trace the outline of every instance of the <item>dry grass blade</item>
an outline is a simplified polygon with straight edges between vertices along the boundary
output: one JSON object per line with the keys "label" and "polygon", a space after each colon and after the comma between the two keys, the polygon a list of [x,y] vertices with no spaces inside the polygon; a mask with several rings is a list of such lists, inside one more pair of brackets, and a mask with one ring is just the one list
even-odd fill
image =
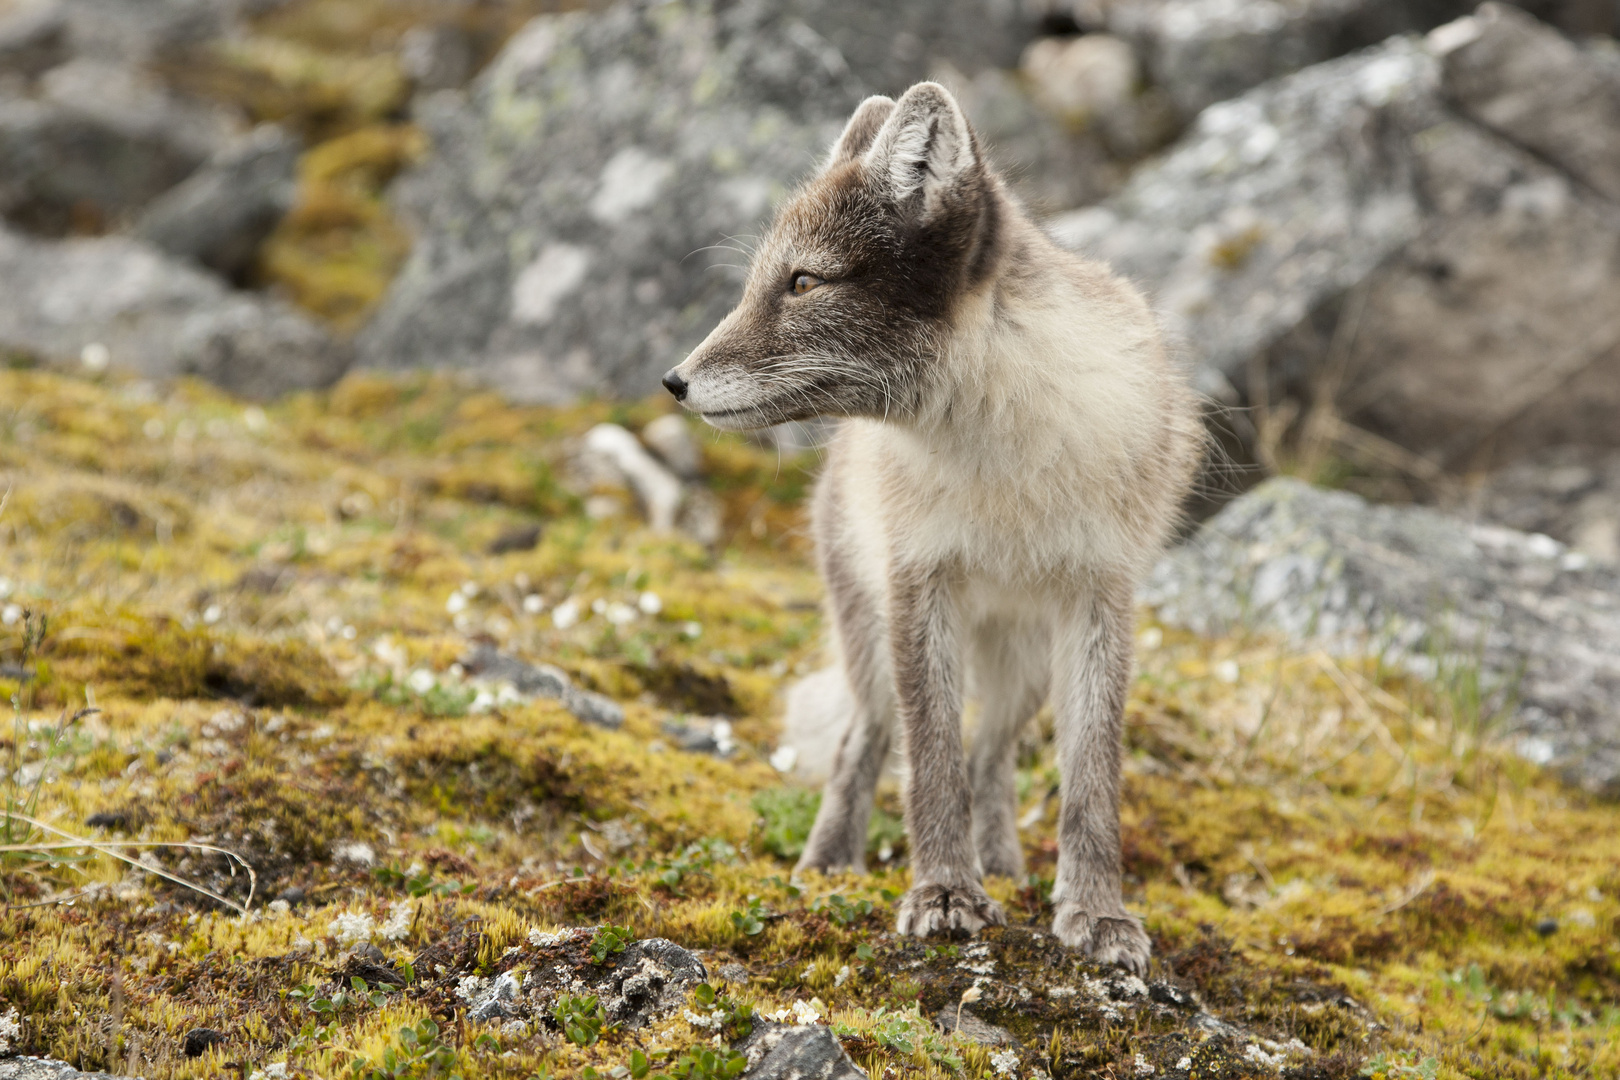
{"label": "dry grass blade", "polygon": [[[101,853],[203,895],[244,915],[248,914],[256,889],[256,874],[251,865],[237,853],[216,846],[192,842],[98,841],[81,838],[32,817],[14,813],[12,817],[34,827],[64,839],[64,843],[10,845],[0,846],[0,851],[37,851],[67,849],[88,849]],[[121,852],[120,848],[176,848],[220,854],[241,865],[249,877],[249,893],[245,902],[238,903],[198,883],[142,862]]]}

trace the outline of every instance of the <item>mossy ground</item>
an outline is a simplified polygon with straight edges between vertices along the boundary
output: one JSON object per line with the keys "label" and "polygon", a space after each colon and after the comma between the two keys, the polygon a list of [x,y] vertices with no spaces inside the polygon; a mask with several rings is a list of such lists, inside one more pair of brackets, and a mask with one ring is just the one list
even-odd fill
{"label": "mossy ground", "polygon": [[[0,694],[18,697],[19,724],[0,726],[11,796],[40,785],[36,816],[64,832],[101,841],[197,842],[239,853],[258,873],[249,916],[106,855],[56,864],[1,852],[0,1014],[17,1007],[24,1051],[151,1077],[211,1076],[285,1061],[294,1074],[333,1076],[402,1048],[401,1027],[432,1017],[448,1057],[412,1068],[516,1077],[627,1065],[636,1048],[683,1050],[713,1037],[681,1017],[580,1048],[547,1029],[513,1032],[467,1023],[455,979],[535,963],[528,932],[609,922],[702,951],[711,973],[737,962],[750,976],[729,993],[768,1013],[816,998],[872,1075],[993,1073],[990,1051],[902,1017],[953,1010],[973,982],[961,942],[926,946],[892,938],[888,896],[906,887],[903,841],[873,875],[789,883],[791,843],[804,827],[807,801],[770,797],[778,690],[817,663],[819,586],[808,563],[800,514],[814,459],[785,459],[730,437],[702,436],[711,485],[725,506],[725,537],[715,550],[646,532],[631,515],[592,521],[566,483],[568,441],[602,418],[640,426],[658,405],[525,409],[448,380],[359,378],[261,410],[185,382],[172,388],[40,371],[0,371],[0,570],[13,620],[0,628]],[[1611,1076],[1620,1071],[1620,816],[1502,752],[1467,671],[1420,684],[1386,670],[1246,640],[1202,641],[1161,629],[1143,616],[1140,676],[1131,699],[1124,820],[1128,899],[1155,937],[1155,975],[1196,990],[1211,1011],[1258,1037],[1310,1046],[1294,1076]],[[1256,1059],[1205,1052],[1192,1029],[1143,1014],[1100,1024],[1049,992],[1092,971],[1024,927],[1046,927],[1055,854],[1050,741],[1031,737],[1019,773],[1029,880],[991,882],[1014,926],[988,935],[1002,989],[967,1008],[1020,1038],[1019,1075],[1100,1076],[1266,1074]],[[604,733],[545,701],[473,713],[452,665],[477,637],[561,668],[626,705],[624,729]],[[392,960],[419,959],[416,985],[315,1014],[301,986],[330,1001],[351,944],[368,935]],[[152,846],[118,849],[245,904],[248,879],[216,851]],[[661,727],[675,712],[725,707],[741,745],[728,761],[674,750]],[[543,529],[533,550],[487,554],[497,536],[526,523]],[[650,591],[662,607],[619,624],[591,611],[594,600],[631,608]],[[196,1059],[182,1055],[182,1035],[196,1026],[224,1031],[227,1040]],[[585,617],[559,630],[550,613],[571,599]],[[97,706],[50,743],[59,715]],[[265,903],[295,888],[305,899],[279,913]],[[24,630],[45,618],[44,642],[25,650]]]}

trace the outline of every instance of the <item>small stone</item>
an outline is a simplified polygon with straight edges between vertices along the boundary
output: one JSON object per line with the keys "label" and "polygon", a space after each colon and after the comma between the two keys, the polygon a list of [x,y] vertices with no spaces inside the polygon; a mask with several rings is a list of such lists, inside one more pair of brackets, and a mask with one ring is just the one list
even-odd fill
{"label": "small stone", "polygon": [[1012,1035],[1005,1029],[981,1019],[965,1009],[946,1008],[936,1016],[936,1025],[944,1032],[957,1032],[976,1043],[986,1046],[1012,1046],[1017,1044]]}
{"label": "small stone", "polygon": [[734,962],[729,962],[718,966],[717,975],[727,983],[739,985],[746,985],[750,980],[749,972],[742,964]]}
{"label": "small stone", "polygon": [[227,1041],[224,1033],[214,1029],[203,1027],[198,1027],[185,1032],[182,1050],[187,1058],[199,1058],[211,1048]]}
{"label": "small stone", "polygon": [[506,529],[489,544],[487,551],[489,555],[498,555],[516,552],[533,550],[538,544],[542,533],[542,527],[538,524],[523,524]]}
{"label": "small stone", "polygon": [[291,906],[295,906],[304,902],[306,898],[305,890],[301,887],[295,885],[282,890],[274,899],[281,900]]}
{"label": "small stone", "polygon": [[1559,922],[1554,918],[1548,917],[1540,920],[1534,926],[1535,932],[1543,938],[1549,937],[1559,930]]}

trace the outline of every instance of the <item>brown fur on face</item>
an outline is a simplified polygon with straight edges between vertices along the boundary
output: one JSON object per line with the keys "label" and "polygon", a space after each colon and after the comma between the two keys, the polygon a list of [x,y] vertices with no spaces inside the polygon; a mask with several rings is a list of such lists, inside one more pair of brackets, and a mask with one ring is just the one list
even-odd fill
{"label": "brown fur on face", "polygon": [[[899,418],[915,412],[957,297],[980,283],[995,263],[1004,198],[999,181],[983,163],[976,138],[964,125],[961,170],[930,185],[926,160],[890,169],[896,155],[873,145],[897,106],[887,98],[870,98],[855,114],[823,170],[783,207],[754,256],[741,304],[671,375],[686,384],[687,405],[721,428],[759,427],[821,415]],[[804,273],[823,282],[802,295],[794,294],[794,280]],[[919,102],[907,95],[908,109],[936,106],[926,93]],[[744,386],[748,394],[726,394]]]}

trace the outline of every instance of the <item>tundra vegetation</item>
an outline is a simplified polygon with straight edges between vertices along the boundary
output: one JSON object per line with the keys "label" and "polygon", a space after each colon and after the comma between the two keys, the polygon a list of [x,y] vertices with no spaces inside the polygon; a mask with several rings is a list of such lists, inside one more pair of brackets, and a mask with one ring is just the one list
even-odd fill
{"label": "tundra vegetation", "polygon": [[[633,512],[594,517],[570,477],[569,449],[592,424],[609,419],[636,430],[665,410],[661,404],[523,408],[447,379],[352,376],[330,390],[248,407],[211,389],[28,369],[0,372],[0,691],[13,715],[0,729],[5,809],[0,847],[0,1004],[10,1049],[150,1078],[208,1076],[732,1076],[731,1046],[761,1017],[820,1018],[871,1076],[1049,1076],[1588,1077],[1620,1072],[1620,814],[1515,758],[1498,731],[1504,693],[1463,666],[1422,682],[1378,662],[1298,652],[1264,639],[1197,640],[1140,618],[1140,673],[1129,703],[1124,814],[1126,897],[1154,939],[1154,982],[1232,1026],[1226,1035],[1174,1009],[1085,1004],[1105,974],[1058,949],[1048,933],[1057,823],[1048,718],[1022,749],[1018,786],[1027,880],[991,880],[1010,924],[972,941],[909,941],[893,936],[891,901],[909,882],[895,790],[881,795],[868,876],[791,878],[816,800],[769,765],[784,682],[819,665],[820,595],[801,524],[815,456],[786,457],[731,436],[701,435],[705,482],[723,505],[722,539],[713,548],[647,530]],[[556,994],[542,1012],[478,1023],[469,1003],[503,974],[533,984],[558,962],[589,973],[660,936],[697,953],[709,974],[678,1007],[641,1027],[618,1021],[592,992]],[[587,725],[553,702],[479,688],[456,663],[480,640],[567,674],[624,705],[618,731]],[[668,725],[693,716],[728,717],[736,746],[726,758],[681,750]],[[1013,1043],[989,1046],[970,1018],[998,1027]],[[534,547],[495,540],[539,526]]]}

